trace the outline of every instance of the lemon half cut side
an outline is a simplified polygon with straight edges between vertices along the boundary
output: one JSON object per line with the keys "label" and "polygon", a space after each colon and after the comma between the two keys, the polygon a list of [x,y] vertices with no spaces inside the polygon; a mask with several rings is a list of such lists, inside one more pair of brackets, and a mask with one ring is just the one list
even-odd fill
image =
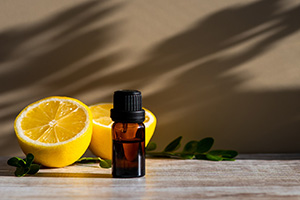
{"label": "lemon half cut side", "polygon": [[14,128],[21,148],[25,154],[32,153],[35,157],[35,162],[36,162],[48,167],[63,167],[73,163],[82,156],[88,147],[91,140],[92,130],[92,115],[90,109],[84,104],[78,100],[67,97],[54,96],[46,98],[31,104],[21,111],[21,113],[16,117]]}
{"label": "lemon half cut side", "polygon": [[[89,148],[93,154],[102,158],[107,159],[112,159],[112,136],[111,129],[113,122],[110,117],[110,111],[113,107],[113,103],[103,103],[99,104],[90,106],[91,111],[93,115],[93,130],[92,139]],[[145,146],[147,146],[154,133],[157,121],[155,116],[152,112],[147,109],[143,108],[145,111],[145,121],[143,122],[145,126]]]}

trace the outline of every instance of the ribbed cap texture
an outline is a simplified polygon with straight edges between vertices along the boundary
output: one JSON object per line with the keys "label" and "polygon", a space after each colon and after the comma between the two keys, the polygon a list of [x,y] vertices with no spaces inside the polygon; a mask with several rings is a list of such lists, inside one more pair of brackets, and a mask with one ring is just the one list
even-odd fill
{"label": "ribbed cap texture", "polygon": [[142,98],[141,93],[140,91],[132,90],[119,90],[114,93],[114,109],[118,110],[127,111],[138,111],[142,110]]}
{"label": "ribbed cap texture", "polygon": [[140,91],[134,90],[119,90],[114,92],[113,103],[113,109],[111,109],[111,117],[113,121],[118,122],[138,123],[142,123],[145,119],[145,112],[142,108],[142,96]]}

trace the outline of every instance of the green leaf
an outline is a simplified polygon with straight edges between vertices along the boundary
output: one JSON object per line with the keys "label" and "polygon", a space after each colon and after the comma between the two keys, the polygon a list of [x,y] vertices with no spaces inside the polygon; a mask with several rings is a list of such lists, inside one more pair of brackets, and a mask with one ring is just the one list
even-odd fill
{"label": "green leaf", "polygon": [[147,145],[146,150],[147,151],[151,151],[155,150],[157,146],[156,143],[152,142],[151,142]]}
{"label": "green leaf", "polygon": [[83,157],[81,158],[75,162],[78,163],[86,164],[91,163],[95,163],[99,162],[100,167],[105,168],[111,168],[112,163],[111,160],[106,160],[102,159],[99,157]]}
{"label": "green leaf", "polygon": [[21,158],[18,162],[18,164],[22,167],[26,167],[26,162],[22,159]]}
{"label": "green leaf", "polygon": [[208,138],[205,138],[199,141],[197,145],[197,149],[196,152],[199,153],[204,153],[210,150],[214,142],[214,139],[210,137],[206,137]]}
{"label": "green leaf", "polygon": [[17,157],[14,157],[10,158],[7,162],[7,164],[11,166],[19,167],[22,165],[19,164],[19,160],[23,160],[22,159]]}
{"label": "green leaf", "polygon": [[169,158],[174,155],[172,154],[174,153],[167,152],[147,152],[147,155],[153,157],[165,158]]}
{"label": "green leaf", "polygon": [[199,154],[195,155],[195,157],[196,159],[207,160],[207,158],[205,154]]}
{"label": "green leaf", "polygon": [[100,159],[100,167],[105,168],[111,168],[112,164],[111,160],[106,160]]}
{"label": "green leaf", "polygon": [[187,143],[184,147],[183,152],[192,153],[196,152],[198,143],[197,141],[191,141]]}
{"label": "green leaf", "polygon": [[77,163],[81,163],[85,164],[94,163],[100,162],[100,158],[98,157],[83,157],[79,159],[75,162]]}
{"label": "green leaf", "polygon": [[210,151],[209,154],[214,155],[216,155],[228,158],[233,158],[237,156],[238,154],[238,152],[233,150],[212,150],[214,151]]}
{"label": "green leaf", "polygon": [[8,165],[17,167],[14,173],[16,177],[21,177],[27,174],[33,174],[37,173],[40,168],[40,165],[34,164],[32,164],[33,160],[34,160],[34,156],[30,153],[25,157],[27,158],[23,159],[16,157],[10,158],[7,162]]}
{"label": "green leaf", "polygon": [[213,155],[208,153],[207,155],[206,153],[206,158],[213,161],[220,161],[224,159],[222,157],[217,155]]}
{"label": "green leaf", "polygon": [[33,154],[30,153],[29,152],[24,160],[26,163],[26,167],[29,167],[32,163],[34,159],[34,158]]}
{"label": "green leaf", "polygon": [[180,157],[184,159],[192,159],[196,156],[193,154],[180,154]]}
{"label": "green leaf", "polygon": [[23,176],[26,175],[29,170],[29,168],[27,167],[17,167],[17,168],[14,174],[16,175],[14,176],[21,177]]}
{"label": "green leaf", "polygon": [[29,171],[28,170],[27,174],[35,174],[39,171],[40,167],[40,165],[36,164],[31,164]]}
{"label": "green leaf", "polygon": [[168,144],[164,150],[164,152],[172,152],[180,148],[180,144],[182,137],[181,135],[180,137],[179,137],[174,140],[169,144]]}

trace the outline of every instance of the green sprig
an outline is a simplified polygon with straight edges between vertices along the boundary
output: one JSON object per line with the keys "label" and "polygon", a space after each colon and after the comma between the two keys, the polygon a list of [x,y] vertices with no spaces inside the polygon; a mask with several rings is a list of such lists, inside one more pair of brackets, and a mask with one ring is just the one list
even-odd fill
{"label": "green sprig", "polygon": [[[205,138],[199,141],[194,140],[187,143],[184,147],[182,152],[174,152],[179,149],[181,145],[182,135],[168,144],[162,152],[153,152],[157,147],[156,143],[152,142],[149,143],[146,149],[147,156],[156,157],[175,158],[188,159],[197,159],[201,160],[222,161],[234,161],[234,159],[238,154],[238,152],[234,150],[210,150],[214,143],[214,139],[210,137]],[[32,175],[37,173],[40,169],[40,165],[33,163],[34,159],[34,155],[29,153],[24,160],[18,157],[14,157],[10,158],[7,162],[8,165],[16,167],[15,176],[20,177],[24,176],[28,174]],[[112,164],[112,161],[107,159],[103,159],[99,157],[83,157],[78,160],[74,163],[88,164],[86,163],[99,163],[100,168],[111,168]]]}
{"label": "green sprig", "polygon": [[10,158],[7,162],[8,165],[16,167],[15,173],[14,171],[15,176],[20,177],[27,175],[25,174],[29,174],[31,175],[35,174],[39,171],[40,167],[40,165],[36,164],[33,163],[34,159],[34,158],[33,154],[29,153],[24,160],[18,157],[14,157]]}
{"label": "green sprig", "polygon": [[[148,155],[152,157],[178,158],[185,159],[197,159],[201,160],[224,161],[235,161],[234,157],[238,155],[237,151],[231,150],[215,150],[209,151],[213,145],[214,139],[210,137],[205,138],[199,141],[191,141],[187,143],[184,147],[182,152],[174,152],[179,149],[181,145],[182,135],[168,144],[162,152],[153,152],[157,147],[156,143],[152,142],[149,143],[146,149]],[[111,160],[105,159],[98,157],[83,157],[78,160],[75,163],[87,164],[92,163],[99,163],[99,166],[103,168],[111,168],[112,164]]]}
{"label": "green sprig", "polygon": [[153,152],[151,151],[155,150],[157,145],[153,142],[149,143],[146,149],[148,155],[152,157],[165,157],[170,158],[170,157],[174,158],[189,159],[212,160],[210,161],[232,161],[236,160],[234,159],[238,154],[238,152],[233,150],[214,150],[210,151],[211,147],[213,146],[214,140],[213,138],[209,137],[203,139],[199,141],[194,141],[194,140],[187,143],[184,147],[182,152],[174,152],[179,149],[181,145],[182,136],[180,136],[168,144],[164,150],[165,151],[159,152]]}
{"label": "green sprig", "polygon": [[81,158],[74,163],[78,163],[84,164],[95,163],[99,163],[99,166],[103,168],[111,168],[112,164],[111,160],[105,159],[103,159],[99,157],[83,157]]}

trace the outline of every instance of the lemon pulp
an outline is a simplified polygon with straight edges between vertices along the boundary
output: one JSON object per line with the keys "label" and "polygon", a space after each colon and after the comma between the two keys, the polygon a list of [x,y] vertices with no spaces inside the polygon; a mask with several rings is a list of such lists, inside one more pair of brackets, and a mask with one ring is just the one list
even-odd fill
{"label": "lemon pulp", "polygon": [[78,100],[66,97],[50,97],[32,104],[25,108],[17,117],[15,123],[15,130],[20,145],[25,154],[29,153],[33,153],[36,161],[46,166],[57,167],[65,166],[74,162],[79,158],[80,158],[87,148],[91,139],[92,125],[92,118],[91,113],[88,107]]}

